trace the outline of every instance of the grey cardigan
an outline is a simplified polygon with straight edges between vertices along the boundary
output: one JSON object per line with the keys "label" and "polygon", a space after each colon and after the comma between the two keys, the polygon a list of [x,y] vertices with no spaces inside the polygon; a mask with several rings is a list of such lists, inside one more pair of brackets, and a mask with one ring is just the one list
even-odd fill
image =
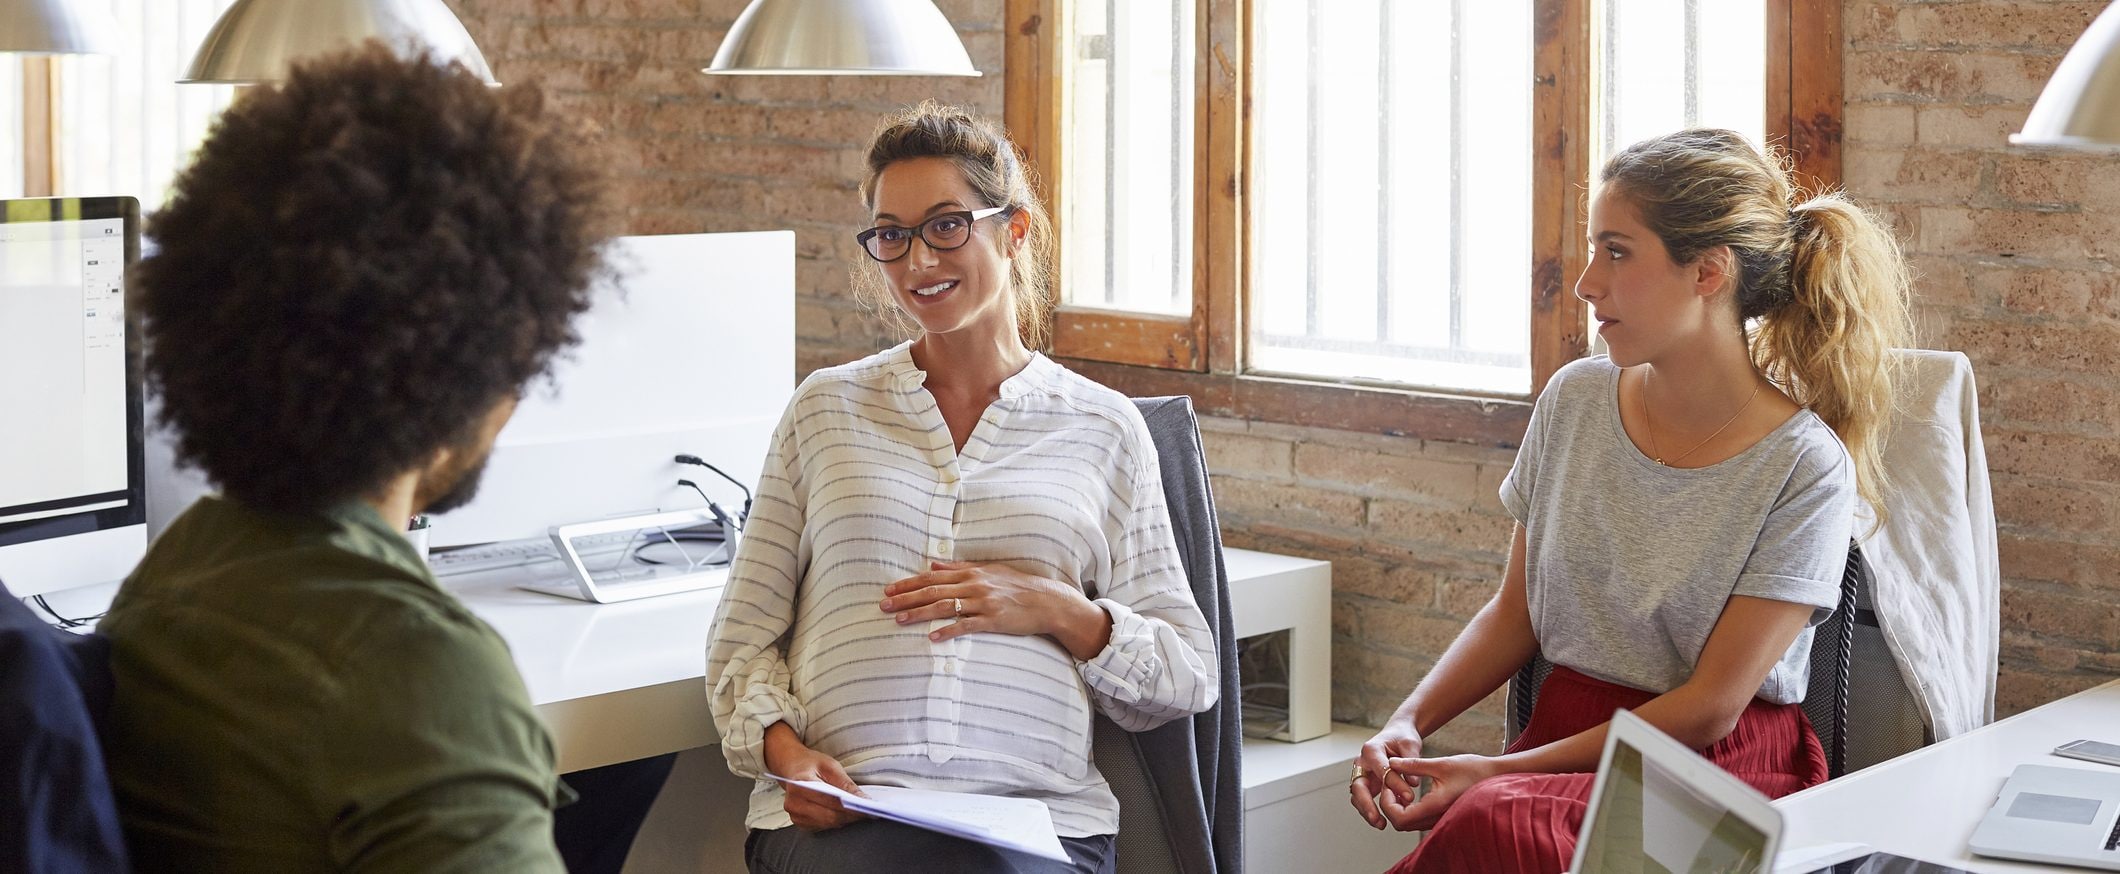
{"label": "grey cardigan", "polygon": [[[1123,805],[1119,852],[1130,870],[1167,870],[1153,849],[1158,842],[1167,844],[1171,862],[1181,874],[1240,874],[1242,866],[1241,712],[1237,653],[1219,529],[1197,425],[1189,397],[1135,398],[1155,445],[1177,548],[1201,613],[1215,635],[1221,684],[1217,705],[1204,712],[1141,733],[1125,733],[1099,716],[1097,743],[1126,739],[1147,786],[1134,785],[1135,775],[1106,773]],[[1128,834],[1132,826],[1160,820],[1162,842],[1153,834]],[[1117,750],[1104,750],[1098,756],[1101,769],[1112,763]],[[1124,764],[1106,771],[1125,771]],[[1153,811],[1139,809],[1146,801]]]}

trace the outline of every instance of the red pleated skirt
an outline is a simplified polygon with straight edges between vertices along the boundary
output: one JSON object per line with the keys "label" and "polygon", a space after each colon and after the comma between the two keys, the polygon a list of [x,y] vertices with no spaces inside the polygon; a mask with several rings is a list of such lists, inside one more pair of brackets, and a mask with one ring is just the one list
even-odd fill
{"label": "red pleated skirt", "polygon": [[[1420,842],[1416,850],[1392,868],[1390,874],[1558,874],[1570,864],[1595,776],[1591,773],[1566,774],[1518,774],[1489,778],[1462,795]],[[1771,704],[1755,698],[1743,713],[1734,731],[1702,754],[1767,797],[1777,798],[1826,781],[1829,773],[1822,747],[1799,704]],[[1542,686],[1530,723],[1509,751],[1535,748],[1588,730],[1609,720],[1614,709],[1633,709],[1654,698],[1654,694],[1598,680],[1566,668],[1556,667]]]}

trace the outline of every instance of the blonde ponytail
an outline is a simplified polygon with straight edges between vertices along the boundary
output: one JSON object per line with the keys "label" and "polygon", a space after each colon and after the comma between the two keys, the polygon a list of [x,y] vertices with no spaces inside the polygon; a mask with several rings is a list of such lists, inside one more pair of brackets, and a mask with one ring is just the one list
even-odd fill
{"label": "blonde ponytail", "polygon": [[1854,459],[1858,489],[1881,523],[1886,514],[1882,499],[1890,481],[1882,464],[1883,432],[1892,409],[1898,366],[1892,350],[1912,340],[1908,306],[1909,273],[1897,242],[1884,224],[1838,191],[1801,199],[1780,157],[1764,154],[1738,133],[1698,128],[1637,143],[1610,159],[1600,174],[1601,183],[1622,191],[1677,264],[1690,264],[1712,248],[1729,246],[1737,264],[1734,293],[1738,319],[1757,326],[1748,343],[1755,366],[1795,401],[1808,407],[1836,432]]}
{"label": "blonde ponytail", "polygon": [[1793,208],[1789,300],[1760,319],[1751,346],[1754,361],[1768,377],[1833,428],[1847,446],[1855,463],[1861,496],[1884,518],[1882,497],[1890,482],[1882,457],[1884,431],[1891,413],[1899,366],[1892,350],[1908,345],[1912,334],[1908,312],[1909,272],[1895,237],[1869,212],[1836,191],[1817,195]]}

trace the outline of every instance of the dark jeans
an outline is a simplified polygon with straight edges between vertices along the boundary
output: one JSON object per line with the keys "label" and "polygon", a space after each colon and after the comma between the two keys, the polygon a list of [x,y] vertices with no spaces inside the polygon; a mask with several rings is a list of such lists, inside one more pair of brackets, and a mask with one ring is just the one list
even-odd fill
{"label": "dark jeans", "polygon": [[562,780],[578,794],[578,800],[555,811],[554,838],[569,874],[620,874],[632,844],[674,764],[678,754],[666,755],[564,774]]}
{"label": "dark jeans", "polygon": [[857,871],[876,874],[945,872],[955,874],[1113,874],[1115,870],[1115,836],[1105,835],[1060,840],[1072,863],[1063,863],[992,847],[894,822],[870,819],[837,829],[811,833],[792,826],[775,830],[752,830],[746,841],[746,860],[751,874],[838,874]]}

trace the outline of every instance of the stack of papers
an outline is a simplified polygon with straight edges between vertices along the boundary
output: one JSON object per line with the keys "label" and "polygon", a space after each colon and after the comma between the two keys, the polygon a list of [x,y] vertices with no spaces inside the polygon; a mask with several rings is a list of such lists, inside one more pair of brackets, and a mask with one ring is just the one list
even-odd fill
{"label": "stack of papers", "polygon": [[1040,800],[884,786],[862,786],[867,798],[818,781],[789,779],[769,774],[772,779],[838,798],[846,809],[987,845],[1063,862],[1070,861],[1055,832],[1048,807]]}

